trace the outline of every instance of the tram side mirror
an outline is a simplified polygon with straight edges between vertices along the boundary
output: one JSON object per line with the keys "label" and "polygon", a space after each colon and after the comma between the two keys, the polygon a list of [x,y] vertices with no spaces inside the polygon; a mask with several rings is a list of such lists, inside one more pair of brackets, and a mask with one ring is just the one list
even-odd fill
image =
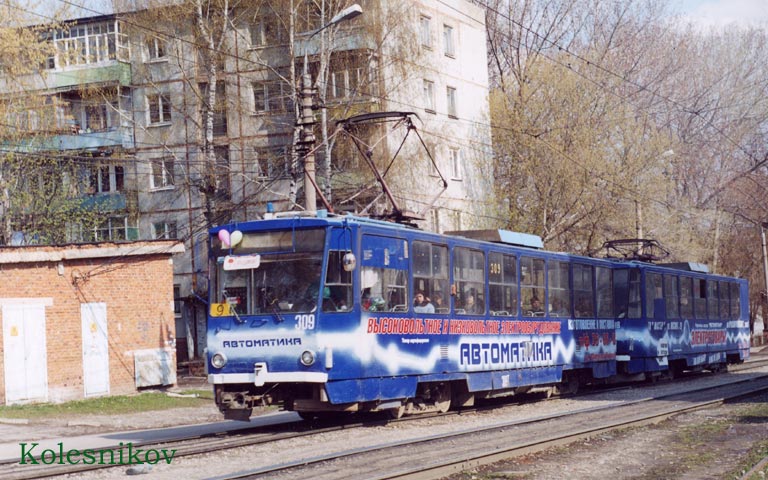
{"label": "tram side mirror", "polygon": [[347,252],[342,258],[342,262],[344,271],[349,272],[353,271],[356,267],[356,259],[355,255],[351,252]]}

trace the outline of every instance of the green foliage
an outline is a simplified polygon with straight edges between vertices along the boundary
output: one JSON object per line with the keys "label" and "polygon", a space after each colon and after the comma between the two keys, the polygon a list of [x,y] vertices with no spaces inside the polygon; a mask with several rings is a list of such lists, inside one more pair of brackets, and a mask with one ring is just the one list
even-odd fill
{"label": "green foliage", "polygon": [[128,396],[112,396],[74,401],[58,404],[36,404],[17,406],[0,406],[0,417],[37,419],[49,417],[57,418],[73,416],[97,414],[102,415],[116,415],[175,408],[204,406],[212,404],[212,393],[208,391],[192,391],[185,394],[199,394],[199,397],[176,397],[157,392],[150,392]]}
{"label": "green foliage", "polygon": [[604,240],[641,236],[658,240],[672,252],[672,260],[707,262],[713,272],[748,277],[754,286],[752,304],[757,306],[763,283],[758,224],[768,218],[768,154],[765,147],[768,106],[765,102],[768,34],[765,29],[741,29],[735,25],[726,30],[703,32],[675,22],[665,2],[591,2],[538,0],[516,3],[510,20],[498,13],[502,2],[489,0],[488,34],[492,90],[490,99],[499,226],[540,234],[549,248],[595,254]]}

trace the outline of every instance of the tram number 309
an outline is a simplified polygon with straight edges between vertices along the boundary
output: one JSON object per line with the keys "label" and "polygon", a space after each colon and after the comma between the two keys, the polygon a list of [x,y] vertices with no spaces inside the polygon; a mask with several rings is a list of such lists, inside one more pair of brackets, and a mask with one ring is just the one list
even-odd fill
{"label": "tram number 309", "polygon": [[304,314],[302,315],[295,315],[295,328],[298,330],[313,330],[315,327],[315,314]]}

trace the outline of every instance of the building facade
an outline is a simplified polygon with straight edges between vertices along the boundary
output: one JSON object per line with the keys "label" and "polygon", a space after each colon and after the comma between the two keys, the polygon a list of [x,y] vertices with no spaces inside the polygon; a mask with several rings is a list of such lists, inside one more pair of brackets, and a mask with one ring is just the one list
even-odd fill
{"label": "building facade", "polygon": [[[202,18],[211,27],[206,38],[190,11],[180,6],[77,19],[71,27],[52,32],[50,39],[56,48],[39,75],[36,91],[49,98],[55,133],[17,144],[27,152],[55,151],[78,158],[77,194],[82,205],[101,213],[97,223],[87,228],[76,222],[67,226],[67,241],[182,239],[187,247],[174,261],[174,287],[178,357],[180,363],[200,356],[204,347],[208,268],[206,230],[210,225],[261,218],[270,202],[277,211],[304,208],[303,168],[306,152],[314,153],[318,169],[317,182],[334,210],[383,215],[393,209],[353,140],[359,139],[388,184],[399,209],[416,213],[421,227],[438,231],[484,226],[491,158],[484,11],[466,0],[360,1],[363,15],[315,33],[327,17],[321,12],[249,6],[230,11],[228,28],[217,28],[216,18]],[[304,143],[298,122],[301,78],[305,68],[313,85],[315,143]],[[346,131],[338,131],[335,121],[355,115],[383,111],[413,112],[412,122],[367,123]]]}
{"label": "building facade", "polygon": [[0,247],[0,318],[2,325],[0,336],[0,404],[36,402],[58,402],[114,394],[131,394],[144,387],[176,384],[175,323],[173,309],[173,269],[171,256],[183,252],[183,244],[173,241],[97,243],[84,245]]}

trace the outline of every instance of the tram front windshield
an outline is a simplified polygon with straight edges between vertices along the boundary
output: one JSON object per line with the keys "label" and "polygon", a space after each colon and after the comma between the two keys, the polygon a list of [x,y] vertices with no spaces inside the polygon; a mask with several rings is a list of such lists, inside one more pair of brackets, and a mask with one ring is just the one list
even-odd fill
{"label": "tram front windshield", "polygon": [[[213,240],[212,251],[217,265],[216,292],[216,302],[228,303],[237,315],[275,314],[281,312],[312,312],[316,310],[318,302],[325,233],[323,229],[248,233],[244,234],[241,242],[232,249],[223,247],[217,239]],[[224,269],[224,259],[228,256],[258,256],[259,259],[255,268]]]}

